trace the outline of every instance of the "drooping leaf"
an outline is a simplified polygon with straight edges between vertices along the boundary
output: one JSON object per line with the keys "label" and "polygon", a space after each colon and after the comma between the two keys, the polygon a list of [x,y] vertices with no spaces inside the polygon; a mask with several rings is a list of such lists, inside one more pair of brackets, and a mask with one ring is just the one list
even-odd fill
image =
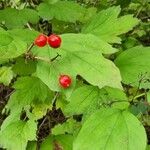
{"label": "drooping leaf", "polygon": [[86,9],[78,4],[74,2],[68,1],[59,1],[57,2],[52,4],[48,3],[41,3],[37,9],[38,9],[38,12],[41,17],[46,19],[50,20],[54,18],[58,19],[58,20],[70,22],[74,22],[78,20],[80,20],[80,19],[83,15]]}
{"label": "drooping leaf", "polygon": [[0,147],[7,148],[9,150],[15,150],[13,149],[20,150],[26,150],[27,142],[29,141],[36,140],[36,134],[37,126],[35,122],[31,120],[30,120],[26,122],[22,121],[18,120],[20,121],[15,121],[10,124],[4,128],[3,129],[3,125],[1,128],[0,135]]}
{"label": "drooping leaf", "polygon": [[79,35],[73,34],[65,34],[61,36],[62,40],[62,44],[61,47],[54,51],[53,49],[49,47],[45,47],[38,51],[38,49],[34,50],[34,54],[36,51],[36,55],[49,59],[55,56],[56,56],[58,52],[61,56],[51,63],[43,62],[45,61],[40,61],[37,65],[37,70],[36,72],[38,77],[51,89],[55,91],[60,91],[61,89],[58,82],[58,79],[61,74],[67,74],[71,76],[74,84],[76,75],[80,75],[81,76],[87,81],[92,84],[100,87],[100,88],[104,86],[110,86],[114,87],[121,88],[120,81],[121,80],[119,71],[117,67],[110,61],[106,59],[102,56],[101,52],[105,51],[107,46],[104,44],[100,45],[97,49],[97,45],[93,45],[92,39],[88,36],[80,34]]}
{"label": "drooping leaf", "polygon": [[25,52],[27,48],[27,47],[26,43],[19,39],[19,38],[11,36],[8,32],[4,31],[0,31],[0,60],[3,61],[1,60],[6,60],[14,58],[19,56]]}
{"label": "drooping leaf", "polygon": [[17,28],[23,28],[25,24],[26,25],[28,22],[33,23],[37,23],[39,18],[37,12],[34,10],[26,8],[21,10],[19,10],[12,8],[5,8],[4,10],[0,10],[0,22],[4,22],[4,23],[8,29]]}
{"label": "drooping leaf", "polygon": [[6,107],[7,108],[14,112],[18,111],[19,110],[21,111],[25,106],[35,104],[33,103],[38,103],[38,101],[44,102],[48,97],[50,101],[51,99],[51,93],[46,85],[39,79],[35,77],[20,77],[15,83],[13,87],[15,88],[15,91],[11,96]]}
{"label": "drooping leaf", "polygon": [[13,77],[13,72],[11,68],[12,67],[6,67],[4,66],[0,68],[0,83],[4,83],[3,84],[8,86],[10,83]]}
{"label": "drooping leaf", "polygon": [[97,150],[103,150],[101,149],[110,150],[120,150],[121,147],[121,150],[144,150],[146,147],[146,134],[143,126],[142,125],[135,116],[130,113],[126,111],[121,111],[117,109],[112,109],[108,108],[110,109],[102,109],[96,112],[88,118],[88,119],[83,125],[77,137],[74,142],[73,146],[73,150],[92,150],[90,149]]}
{"label": "drooping leaf", "polygon": [[129,84],[133,86],[138,86],[141,81],[140,88],[150,88],[150,81],[149,83],[150,75],[150,60],[149,62],[150,54],[150,47],[146,47],[138,46],[140,47],[135,47],[127,50],[120,54],[115,61],[115,63],[120,70],[123,81],[125,84]]}
{"label": "drooping leaf", "polygon": [[97,15],[95,15],[91,21],[83,27],[82,32],[85,33],[91,33],[110,43],[120,43],[121,39],[117,36],[119,35],[127,32],[131,30],[134,26],[138,24],[139,21],[131,15],[121,16],[123,17],[118,18],[118,16],[121,10],[120,7],[111,7],[105,10],[100,11]]}
{"label": "drooping leaf", "polygon": [[108,105],[108,107],[111,103],[112,105],[116,103],[124,103],[128,104],[127,99],[127,98],[124,92],[118,89],[111,88],[107,87],[102,89],[99,89],[98,87],[90,86],[86,86],[88,85],[81,87],[80,87],[75,90],[72,94],[68,101],[70,101],[70,102],[66,107],[64,111],[67,115],[82,114],[90,113],[90,115],[94,111]]}

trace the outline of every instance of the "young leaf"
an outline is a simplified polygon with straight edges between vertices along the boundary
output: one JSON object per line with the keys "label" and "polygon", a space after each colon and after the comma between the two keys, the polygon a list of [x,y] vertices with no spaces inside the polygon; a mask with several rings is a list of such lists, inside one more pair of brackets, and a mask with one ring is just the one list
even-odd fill
{"label": "young leaf", "polygon": [[25,106],[30,105],[37,101],[39,101],[44,102],[48,97],[51,98],[51,94],[46,85],[39,79],[35,77],[20,77],[15,83],[13,87],[14,87],[16,91],[12,94],[10,98],[6,107],[12,111],[20,110],[25,107]]}
{"label": "young leaf", "polygon": [[90,83],[94,85],[99,86],[100,88],[104,86],[110,86],[114,87],[121,88],[120,80],[121,82],[121,80],[119,71],[117,67],[110,61],[104,58],[101,53],[107,46],[105,44],[98,48],[95,47],[91,41],[92,39],[87,36],[80,34],[79,35],[73,34],[65,34],[61,36],[62,38],[62,43],[61,47],[56,50],[54,55],[54,50],[51,48],[46,47],[44,48],[35,55],[38,55],[44,57],[48,59],[52,58],[52,55],[56,56],[58,52],[62,56],[53,62],[48,63],[43,61],[39,62],[37,65],[37,76],[51,89],[55,91],[60,91],[61,89],[58,83],[58,79],[61,74],[67,74],[71,76],[73,81],[75,82],[74,78],[78,75],[82,76],[82,77]]}
{"label": "young leaf", "polygon": [[13,122],[3,129],[3,125],[1,128],[0,135],[0,147],[7,148],[9,150],[26,150],[27,142],[29,141],[36,140],[36,134],[37,126],[35,122],[31,120],[30,120],[26,122],[22,121],[17,121]]}
{"label": "young leaf", "polygon": [[120,7],[112,7],[105,10],[100,11],[97,15],[95,15],[91,21],[83,27],[82,32],[83,33],[91,33],[110,43],[120,43],[121,39],[117,36],[119,35],[127,32],[131,30],[134,26],[138,24],[139,20],[135,18],[134,19],[132,15],[128,15],[118,18],[118,16],[120,12]]}
{"label": "young leaf", "polygon": [[0,68],[0,83],[4,83],[3,84],[8,86],[10,83],[13,77],[13,72],[11,68],[12,67],[6,67],[4,66]]}
{"label": "young leaf", "polygon": [[26,8],[21,10],[19,10],[12,8],[5,8],[4,10],[0,10],[0,22],[5,22],[5,24],[8,29],[17,28],[23,28],[25,24],[26,25],[28,22],[33,23],[37,23],[37,22],[39,18],[37,12],[34,10]]}
{"label": "young leaf", "polygon": [[97,150],[103,150],[101,149],[110,150],[120,150],[121,147],[121,150],[144,150],[146,147],[146,134],[143,126],[142,125],[135,116],[130,113],[126,111],[121,111],[117,109],[112,109],[108,108],[110,109],[102,109],[98,111],[89,117],[87,121],[85,122],[73,144],[73,150],[92,150],[90,149]]}
{"label": "young leaf", "polygon": [[19,56],[25,52],[27,48],[27,47],[26,43],[19,39],[19,38],[11,36],[8,32],[4,31],[0,31],[0,38],[1,36],[0,45],[0,60],[3,61],[1,60],[6,60],[18,57]]}
{"label": "young leaf", "polygon": [[78,4],[74,2],[68,1],[59,1],[57,2],[52,4],[48,3],[41,3],[37,9],[38,9],[38,12],[41,17],[46,19],[50,20],[54,18],[55,18],[62,21],[70,22],[74,22],[78,20],[80,20],[80,19],[83,15],[86,9]]}
{"label": "young leaf", "polygon": [[150,60],[149,62],[150,54],[150,47],[146,47],[138,46],[140,47],[135,47],[127,50],[120,54],[115,61],[115,63],[120,70],[123,80],[123,81],[125,84],[129,84],[133,86],[139,86],[140,79],[141,81],[140,88],[150,88],[150,83],[148,79],[150,78]]}
{"label": "young leaf", "polygon": [[118,89],[111,88],[107,87],[102,89],[99,89],[98,87],[90,86],[86,86],[88,85],[81,87],[80,87],[75,90],[72,94],[68,101],[70,101],[70,102],[66,107],[64,111],[67,115],[82,114],[90,113],[90,115],[94,111],[98,109],[102,108],[103,104],[108,105],[112,103],[113,105],[113,102],[120,103],[124,102],[128,103],[127,100],[127,98],[124,92]]}

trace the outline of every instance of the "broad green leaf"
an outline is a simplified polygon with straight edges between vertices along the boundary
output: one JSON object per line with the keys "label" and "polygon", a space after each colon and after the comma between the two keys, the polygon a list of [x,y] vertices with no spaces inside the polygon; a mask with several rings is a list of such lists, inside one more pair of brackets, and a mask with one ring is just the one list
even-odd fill
{"label": "broad green leaf", "polygon": [[103,150],[101,149],[108,150],[120,150],[121,147],[121,150],[145,150],[147,141],[146,138],[146,134],[143,126],[142,125],[135,116],[130,113],[126,111],[121,111],[117,109],[101,109],[89,117],[87,121],[85,122],[73,144],[73,150],[92,150],[90,149],[97,150]]}
{"label": "broad green leaf", "polygon": [[11,96],[6,107],[7,108],[14,112],[16,112],[18,110],[23,110],[21,109],[28,105],[33,105],[39,102],[45,102],[48,97],[51,102],[51,93],[46,85],[39,79],[35,77],[20,77],[15,83],[13,87],[15,88],[15,91]]}
{"label": "broad green leaf", "polygon": [[14,58],[19,56],[25,52],[27,48],[27,47],[26,43],[19,39],[19,38],[11,36],[8,32],[4,31],[0,31],[0,38],[1,36],[0,45],[0,60],[3,61],[1,60],[6,60]]}
{"label": "broad green leaf", "polygon": [[17,58],[15,65],[12,67],[12,69],[15,74],[23,76],[33,74],[36,70],[36,62],[31,60],[26,60],[23,58]]}
{"label": "broad green leaf", "polygon": [[[76,75],[80,75],[81,76],[87,81],[91,84],[101,87],[106,86],[110,86],[118,88],[122,88],[120,83],[121,79],[119,71],[117,67],[110,60],[106,59],[102,56],[101,52],[105,51],[105,45],[101,45],[101,47],[96,48],[93,44],[93,42],[88,38],[91,37],[87,35],[78,34],[80,35],[74,34],[63,34],[65,35],[61,35],[62,39],[62,43],[61,47],[54,51],[53,49],[49,47],[45,47],[38,51],[39,50],[34,50],[34,55],[36,52],[36,55],[49,59],[57,55],[58,52],[61,56],[58,59],[51,63],[43,62],[45,61],[40,61],[37,65],[37,70],[36,72],[38,77],[51,89],[55,91],[59,91],[62,90],[59,85],[58,80],[60,74],[67,74],[71,76],[74,84]],[[87,41],[85,40],[87,37]]]}
{"label": "broad green leaf", "polygon": [[150,54],[150,47],[146,47],[138,46],[140,47],[135,47],[127,50],[120,54],[115,61],[115,63],[120,70],[123,81],[125,84],[129,84],[133,86],[138,86],[141,81],[140,88],[150,88],[150,83],[148,79],[150,78],[150,60],[149,62]]}
{"label": "broad green leaf", "polygon": [[12,67],[6,67],[4,66],[0,68],[0,83],[4,83],[3,84],[8,86],[10,83],[13,77],[13,72],[11,68]]}
{"label": "broad green leaf", "polygon": [[118,89],[111,88],[107,87],[102,89],[99,89],[98,87],[90,86],[86,86],[80,87],[75,90],[72,94],[68,101],[70,101],[70,102],[66,107],[64,111],[65,113],[69,115],[80,114],[93,113],[93,111],[96,112],[94,111],[101,108],[104,106],[109,106],[111,103],[112,105],[116,103],[121,103],[122,105],[122,102],[127,103],[128,103],[127,98],[124,92]]}
{"label": "broad green leaf", "polygon": [[70,22],[74,22],[78,20],[82,17],[86,10],[85,8],[74,2],[68,1],[59,1],[53,4],[45,3],[41,3],[38,7],[38,12],[41,17],[46,19],[50,20],[54,18],[58,19],[58,20]]}
{"label": "broad green leaf", "polygon": [[134,26],[138,24],[139,21],[131,15],[121,16],[123,17],[118,18],[118,16],[121,10],[120,7],[111,7],[109,8],[101,11],[91,19],[91,21],[83,27],[82,32],[83,33],[91,33],[110,43],[120,43],[121,39],[117,36],[119,35],[127,32],[131,30]]}
{"label": "broad green leaf", "polygon": [[35,39],[39,34],[40,33],[34,30],[24,29],[15,29],[7,31],[14,37],[17,37],[28,44],[28,46],[33,43]]}
{"label": "broad green leaf", "polygon": [[0,135],[0,147],[7,148],[7,150],[26,150],[27,142],[29,141],[36,140],[36,134],[37,126],[35,122],[31,120],[30,120],[26,122],[22,121],[17,121],[13,122],[3,129],[3,125],[1,128]]}
{"label": "broad green leaf", "polygon": [[12,8],[5,8],[4,10],[0,10],[0,22],[5,22],[3,23],[7,26],[6,27],[10,29],[15,28],[24,28],[24,24],[25,26],[28,22],[33,23],[37,23],[39,19],[37,12],[34,10],[26,8],[21,10],[19,10]]}

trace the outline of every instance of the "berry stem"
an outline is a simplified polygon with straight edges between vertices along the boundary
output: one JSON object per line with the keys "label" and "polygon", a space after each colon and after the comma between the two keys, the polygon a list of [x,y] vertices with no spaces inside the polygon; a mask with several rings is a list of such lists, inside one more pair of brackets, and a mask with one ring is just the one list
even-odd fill
{"label": "berry stem", "polygon": [[27,52],[28,54],[30,52],[34,45],[34,43],[33,43],[28,47]]}

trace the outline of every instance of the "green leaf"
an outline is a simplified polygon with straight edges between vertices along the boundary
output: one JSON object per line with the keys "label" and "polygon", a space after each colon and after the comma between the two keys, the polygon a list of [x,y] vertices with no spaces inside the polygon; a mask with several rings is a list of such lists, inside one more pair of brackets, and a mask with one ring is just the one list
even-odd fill
{"label": "green leaf", "polygon": [[120,43],[121,39],[117,36],[119,35],[127,32],[131,30],[134,26],[138,24],[139,20],[135,18],[134,19],[132,15],[128,15],[118,18],[118,16],[121,10],[120,7],[112,7],[105,10],[100,11],[97,15],[95,15],[91,21],[83,27],[82,32],[85,33],[91,33],[110,43]]}
{"label": "green leaf", "polygon": [[71,118],[72,119],[68,119],[65,123],[56,125],[52,130],[52,134],[56,135],[63,134],[67,134],[65,133],[69,134],[73,134],[77,132],[78,132],[79,128],[80,130],[81,124],[80,123],[75,121],[75,120]]}
{"label": "green leaf", "polygon": [[40,148],[40,150],[54,150],[54,146],[53,141],[54,140],[53,136],[49,136],[41,143]]}
{"label": "green leaf", "polygon": [[55,136],[55,147],[59,146],[60,147],[65,150],[72,150],[73,148],[73,138],[74,140],[73,136],[68,134],[69,135],[65,134],[67,135],[59,135]]}
{"label": "green leaf", "polygon": [[[87,81],[91,84],[101,87],[106,86],[110,86],[114,87],[121,88],[120,80],[121,80],[119,71],[117,67],[111,61],[104,58],[101,53],[107,46],[105,48],[105,45],[101,45],[101,47],[97,48],[94,46],[91,38],[89,39],[90,36],[86,35],[79,34],[63,34],[65,35],[61,35],[62,40],[62,44],[61,47],[54,51],[53,49],[49,47],[45,47],[38,51],[36,48],[36,55],[49,59],[56,56],[58,52],[62,56],[58,58],[58,59],[51,63],[49,63],[42,61],[37,64],[37,69],[36,73],[37,75],[51,90],[58,91],[62,90],[58,82],[58,77],[59,79],[60,74],[67,74],[71,76],[72,78],[73,84],[75,83],[75,79],[76,75],[80,75],[81,76]],[[87,41],[85,40],[87,37]]]}
{"label": "green leaf", "polygon": [[73,150],[92,150],[90,149],[97,150],[103,150],[101,149],[110,150],[120,150],[121,147],[121,150],[144,150],[146,147],[146,142],[147,142],[146,138],[146,134],[143,126],[142,125],[135,116],[130,113],[126,111],[121,111],[117,109],[101,109],[89,117],[87,121],[85,122],[73,144]]}
{"label": "green leaf", "polygon": [[12,67],[6,67],[4,66],[0,68],[0,83],[4,83],[3,84],[8,86],[13,78],[13,72],[11,68]]}
{"label": "green leaf", "polygon": [[99,109],[103,106],[111,104],[120,103],[125,102],[123,103],[128,103],[127,98],[124,92],[118,89],[111,88],[107,87],[102,89],[99,89],[98,87],[90,86],[86,86],[80,87],[75,90],[72,94],[68,101],[70,101],[70,102],[66,107],[64,111],[67,115],[82,114],[90,113],[90,114],[94,112],[98,109]]}
{"label": "green leaf", "polygon": [[78,20],[80,20],[80,19],[83,15],[86,9],[78,4],[74,2],[68,1],[59,1],[53,4],[45,3],[41,3],[38,7],[38,12],[41,17],[46,19],[50,20],[54,18],[55,18],[62,21],[70,22],[74,22]]}
{"label": "green leaf", "polygon": [[150,145],[147,145],[147,146],[146,150],[150,150]]}
{"label": "green leaf", "polygon": [[19,56],[25,52],[27,47],[25,46],[27,46],[26,43],[19,39],[20,38],[12,37],[8,32],[4,31],[0,31],[0,38],[1,36],[0,45],[0,60],[3,61],[1,60],[6,60],[14,58]]}
{"label": "green leaf", "polygon": [[37,143],[34,141],[30,141],[32,142],[28,142],[27,149],[28,150],[36,150],[37,146]]}
{"label": "green leaf", "polygon": [[149,79],[150,71],[150,60],[149,62],[150,54],[150,47],[146,47],[138,46],[140,47],[135,47],[127,50],[120,54],[115,61],[115,63],[120,70],[123,81],[125,84],[129,84],[133,86],[139,86],[139,82],[141,82],[140,87],[141,88],[150,88],[150,82],[146,79]]}
{"label": "green leaf", "polygon": [[16,91],[12,94],[9,100],[7,105],[5,106],[9,109],[14,112],[15,111],[19,110],[21,111],[25,106],[40,102],[44,102],[48,97],[51,101],[51,94],[47,86],[39,79],[35,77],[20,77],[15,83],[13,87],[14,87]]}
{"label": "green leaf", "polygon": [[60,148],[64,150],[72,150],[73,138],[73,136],[71,135],[66,135],[62,134],[64,135],[52,136],[50,136],[45,139],[42,143],[40,147],[40,150],[52,150]]}
{"label": "green leaf", "polygon": [[33,43],[35,39],[40,33],[34,30],[24,29],[15,29],[7,31],[10,32],[8,33],[12,35],[10,36],[16,37],[27,43],[29,45]]}
{"label": "green leaf", "polygon": [[36,70],[36,62],[31,60],[26,60],[23,58],[18,58],[16,61],[15,65],[12,67],[12,69],[15,74],[23,76],[33,74]]}
{"label": "green leaf", "polygon": [[28,22],[33,23],[37,23],[39,19],[37,12],[34,10],[26,8],[21,10],[19,10],[12,8],[5,8],[4,10],[0,10],[0,22],[4,22],[6,26],[8,29],[17,28],[23,28],[25,24],[26,25]]}
{"label": "green leaf", "polygon": [[35,122],[30,120],[26,122],[22,121],[15,121],[10,124],[4,128],[3,129],[3,125],[1,128],[0,135],[0,147],[7,148],[9,150],[26,150],[27,142],[29,141],[36,140],[36,134],[37,126]]}

